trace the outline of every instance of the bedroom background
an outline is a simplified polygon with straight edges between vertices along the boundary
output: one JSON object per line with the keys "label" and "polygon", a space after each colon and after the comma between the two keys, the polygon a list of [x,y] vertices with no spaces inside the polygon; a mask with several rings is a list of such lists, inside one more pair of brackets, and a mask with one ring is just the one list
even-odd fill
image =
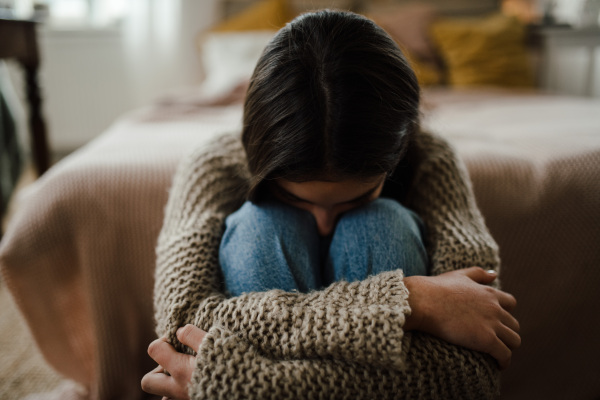
{"label": "bedroom background", "polygon": [[[232,15],[258,1],[250,0],[133,0],[129,1],[63,0],[1,0],[0,7],[11,5],[17,17],[29,17],[35,4],[39,16],[45,20],[38,31],[42,63],[40,81],[42,88],[44,112],[48,124],[50,147],[59,156],[69,153],[99,135],[120,115],[137,107],[147,105],[174,89],[199,84],[204,77],[196,41],[198,33],[205,31],[227,15]],[[537,79],[538,85],[555,93],[600,97],[600,52],[596,48],[600,43],[600,36],[597,29],[573,34],[551,48],[547,54]],[[503,6],[505,12],[518,15],[527,22],[540,23],[546,9],[552,9],[556,21],[579,26],[585,0],[505,0]],[[295,0],[293,6],[303,9],[326,6],[357,7],[365,10],[382,9],[394,3],[415,3],[410,1],[386,0]],[[20,71],[13,67],[10,74],[13,89],[5,89],[21,132],[26,130],[23,102],[14,100],[14,92],[23,99],[23,83]],[[450,9],[455,7],[463,13],[465,9],[473,8],[473,2],[462,0],[440,2]],[[480,1],[478,13],[495,8],[501,0]],[[27,135],[21,134],[22,141],[26,142]]]}
{"label": "bedroom background", "polygon": [[[253,57],[270,34],[259,34],[247,43],[242,37],[220,37],[219,32],[259,25],[262,29],[283,23],[288,16],[279,7],[285,2],[277,0],[101,0],[50,0],[46,1],[0,0],[0,9],[17,17],[28,18],[34,9],[37,17],[44,20],[38,30],[42,64],[40,81],[51,148],[57,159],[93,141],[121,116],[132,110],[156,104],[166,104],[185,93],[187,101],[198,102],[218,92],[228,92],[232,74],[242,77],[252,63]],[[430,87],[476,85],[478,79],[460,67],[471,64],[479,65],[477,44],[490,47],[488,42],[471,41],[469,46],[453,46],[449,38],[460,40],[486,37],[485,31],[497,38],[498,29],[513,39],[523,37],[527,24],[537,27],[537,41],[512,50],[515,62],[499,57],[499,69],[509,71],[512,78],[500,74],[500,85],[526,91],[536,88],[564,95],[600,98],[600,65],[598,13],[590,7],[599,2],[580,0],[504,0],[474,1],[454,0],[450,1],[433,1],[438,8],[443,4],[440,22],[429,32],[437,41],[439,54],[431,55],[428,44],[413,40],[410,55],[423,83]],[[17,322],[17,315],[3,308],[0,317],[0,351],[22,345],[23,353],[10,359],[9,374],[0,374],[0,398],[17,398],[26,393],[47,390],[59,382],[57,375],[44,366],[40,354],[32,350],[32,343],[22,322]],[[328,6],[358,9],[370,15],[391,31],[395,17],[402,21],[402,13],[396,13],[398,4],[411,7],[412,16],[419,15],[418,24],[430,23],[432,17],[420,1],[415,9],[408,1],[390,0],[355,1],[347,0],[289,0],[286,4],[296,10]],[[27,152],[26,111],[22,73],[12,62],[1,65],[2,89],[20,132],[21,149]],[[515,16],[522,24],[506,17],[486,17],[488,11],[499,9],[506,15]],[[223,70],[221,61],[230,54],[230,68]],[[240,19],[226,19],[257,6]],[[263,15],[270,13],[277,20],[264,23]],[[3,289],[1,302],[9,302],[8,293]],[[468,14],[474,15],[474,22],[466,22],[462,19]],[[15,334],[14,324],[20,324],[19,333]],[[449,67],[454,67],[458,74],[449,72]],[[406,33],[399,29],[395,34],[401,36]],[[252,54],[244,57],[243,48]],[[410,29],[424,29],[413,24]]]}

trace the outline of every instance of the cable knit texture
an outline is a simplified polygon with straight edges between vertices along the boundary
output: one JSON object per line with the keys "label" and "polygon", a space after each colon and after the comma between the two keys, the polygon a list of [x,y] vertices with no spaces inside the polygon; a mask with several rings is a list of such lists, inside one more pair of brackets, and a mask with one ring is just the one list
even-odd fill
{"label": "cable knit texture", "polygon": [[[386,272],[359,282],[336,282],[324,290],[302,293],[274,290],[228,298],[223,293],[223,283],[218,261],[218,249],[223,232],[225,218],[243,204],[249,175],[239,135],[223,135],[209,147],[193,153],[181,162],[174,179],[158,244],[154,301],[158,335],[166,334],[179,351],[186,351],[174,336],[178,327],[191,323],[209,332],[198,349],[197,364],[190,388],[192,399],[233,398],[247,399],[316,398],[405,398],[476,399],[493,398],[498,394],[499,374],[494,360],[489,356],[447,343],[434,337],[417,332],[404,333],[403,326],[410,309],[401,271]],[[436,274],[476,265],[486,269],[499,269],[498,250],[476,206],[465,168],[446,141],[430,134],[420,133],[411,145],[415,161],[413,177],[404,204],[419,214],[425,223],[428,233],[426,244],[431,263],[431,274]]]}

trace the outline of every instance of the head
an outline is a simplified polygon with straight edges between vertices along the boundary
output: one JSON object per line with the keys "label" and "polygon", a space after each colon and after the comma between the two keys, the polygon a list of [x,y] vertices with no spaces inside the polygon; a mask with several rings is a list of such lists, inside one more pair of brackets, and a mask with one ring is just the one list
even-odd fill
{"label": "head", "polygon": [[249,199],[258,202],[266,193],[287,183],[295,186],[311,182],[328,183],[330,187],[340,183],[333,192],[343,191],[350,195],[338,199],[342,205],[352,198],[354,188],[368,189],[380,182],[397,166],[418,126],[419,90],[416,78],[401,51],[389,35],[369,19],[352,13],[326,10],[301,15],[279,31],[267,46],[258,62],[250,82],[245,103],[242,139],[247,156],[251,177]]}

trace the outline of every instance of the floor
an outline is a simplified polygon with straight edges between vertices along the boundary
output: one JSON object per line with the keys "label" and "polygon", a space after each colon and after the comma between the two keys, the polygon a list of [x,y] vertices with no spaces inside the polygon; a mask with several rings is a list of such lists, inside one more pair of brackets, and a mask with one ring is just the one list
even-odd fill
{"label": "floor", "polygon": [[[39,352],[24,320],[19,313],[18,309],[0,275],[0,361],[0,398],[4,400],[13,400],[22,399],[33,393],[50,392],[57,388],[61,382],[61,377],[48,366]],[[25,168],[16,191],[9,205],[9,210],[2,222],[4,228],[18,207],[18,191],[35,181],[34,169],[30,166]]]}

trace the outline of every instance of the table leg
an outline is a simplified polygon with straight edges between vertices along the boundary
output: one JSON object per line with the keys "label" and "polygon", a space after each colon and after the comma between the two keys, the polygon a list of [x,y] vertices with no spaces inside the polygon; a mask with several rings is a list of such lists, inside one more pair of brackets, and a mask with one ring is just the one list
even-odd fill
{"label": "table leg", "polygon": [[32,147],[32,154],[36,170],[38,175],[42,175],[50,166],[50,157],[47,139],[47,133],[46,126],[42,118],[41,109],[41,99],[37,76],[38,76],[38,68],[34,65],[23,65],[26,81],[26,89],[29,106],[29,123]]}

